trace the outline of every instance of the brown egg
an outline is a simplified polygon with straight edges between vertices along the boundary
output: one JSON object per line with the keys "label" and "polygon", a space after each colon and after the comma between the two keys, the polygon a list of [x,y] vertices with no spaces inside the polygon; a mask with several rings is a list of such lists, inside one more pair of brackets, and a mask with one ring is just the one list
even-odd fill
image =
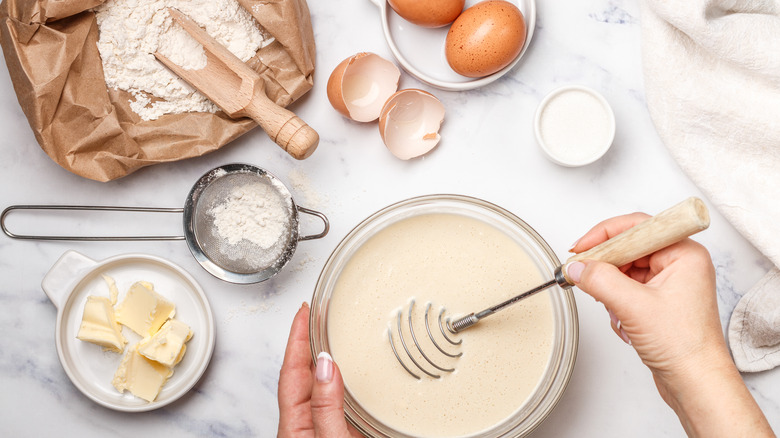
{"label": "brown egg", "polygon": [[495,73],[508,65],[518,56],[525,42],[526,32],[525,21],[521,11],[512,3],[502,0],[485,0],[467,9],[452,24],[445,41],[445,56],[452,69],[459,74],[469,77],[482,77]]}
{"label": "brown egg", "polygon": [[410,22],[425,27],[441,27],[451,23],[457,18],[462,11],[466,0],[388,0],[389,4],[396,12],[400,16]]}

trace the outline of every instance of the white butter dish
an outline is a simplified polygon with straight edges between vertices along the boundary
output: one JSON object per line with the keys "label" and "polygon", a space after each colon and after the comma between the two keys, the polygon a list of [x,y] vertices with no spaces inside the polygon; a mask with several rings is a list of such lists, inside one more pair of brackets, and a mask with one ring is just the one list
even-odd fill
{"label": "white butter dish", "polygon": [[[57,308],[57,318],[55,336],[57,351],[62,366],[74,385],[88,398],[105,407],[119,411],[130,412],[150,411],[167,405],[177,400],[195,386],[208,367],[215,346],[215,323],[210,305],[204,292],[192,276],[175,264],[156,256],[141,254],[129,254],[116,256],[100,261],[93,260],[75,251],[70,250],[64,253],[42,280],[42,289]],[[127,392],[121,393],[112,386],[112,378],[124,355],[105,351],[99,346],[76,338],[82,318],[84,304],[90,295],[108,295],[108,288],[103,277],[104,273],[114,279],[122,294],[135,282],[141,280],[151,282],[159,292],[176,304],[176,317],[190,325],[194,335],[187,345],[187,353],[154,401],[148,402]],[[124,332],[129,342],[125,349],[131,348],[141,338],[127,328]]]}

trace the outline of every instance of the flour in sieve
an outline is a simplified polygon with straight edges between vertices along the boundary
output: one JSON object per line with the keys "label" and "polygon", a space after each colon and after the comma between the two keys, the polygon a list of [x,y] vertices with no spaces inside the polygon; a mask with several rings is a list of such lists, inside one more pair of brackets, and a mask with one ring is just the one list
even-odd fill
{"label": "flour in sieve", "polygon": [[129,102],[132,110],[144,120],[154,120],[165,114],[176,114],[188,112],[215,112],[219,109],[204,96],[199,93],[157,61],[153,54],[157,51],[185,69],[196,70],[206,66],[206,56],[202,47],[178,25],[173,22],[165,8],[171,7],[178,9],[198,23],[209,34],[243,61],[253,58],[258,49],[271,43],[273,38],[263,32],[249,12],[242,8],[236,0],[108,0],[95,9],[99,33],[98,48],[102,61],[107,87],[129,92],[135,99]]}
{"label": "flour in sieve", "polygon": [[[289,207],[275,188],[266,184],[258,183],[234,187],[222,202],[210,209],[208,213],[212,216],[215,230],[220,242],[220,251],[230,259],[252,257],[251,264],[260,267],[268,267],[279,258],[285,249],[290,231],[290,218]],[[254,245],[255,251],[248,250],[247,245]]]}

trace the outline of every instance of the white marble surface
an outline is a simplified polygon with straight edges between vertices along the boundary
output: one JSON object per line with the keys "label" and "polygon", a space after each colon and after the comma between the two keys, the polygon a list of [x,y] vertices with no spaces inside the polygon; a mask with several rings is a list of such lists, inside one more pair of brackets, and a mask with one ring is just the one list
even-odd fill
{"label": "white marble surface", "polygon": [[[465,92],[433,91],[448,108],[439,148],[424,158],[404,163],[385,151],[375,125],[347,122],[329,106],[324,89],[329,73],[343,58],[360,51],[372,51],[389,58],[374,4],[366,0],[309,1],[318,49],[315,88],[292,108],[322,135],[317,153],[303,163],[290,160],[258,129],[216,153],[200,158],[148,168],[113,183],[96,183],[63,171],[40,150],[17,102],[6,68],[0,68],[0,119],[3,153],[0,163],[0,206],[27,203],[109,204],[179,207],[195,180],[208,169],[230,162],[249,162],[266,168],[288,184],[298,204],[323,211],[331,219],[331,232],[325,239],[301,243],[290,265],[273,280],[253,286],[237,286],[215,280],[194,261],[183,242],[66,243],[18,241],[0,235],[0,330],[3,334],[0,344],[0,428],[5,436],[163,436],[275,436],[278,413],[276,398],[277,377],[292,316],[303,301],[309,301],[320,270],[339,240],[363,218],[382,207],[411,196],[443,192],[478,196],[509,209],[534,226],[562,258],[572,242],[596,222],[614,215],[639,210],[655,213],[686,197],[701,194],[676,165],[656,135],[645,106],[640,55],[639,5],[633,0],[539,1],[536,34],[524,60],[506,77],[482,89]],[[126,252],[145,252],[166,258],[190,271],[206,290],[217,321],[217,345],[209,369],[191,393],[170,406],[149,413],[129,414],[107,410],[88,400],[69,381],[58,361],[54,343],[56,309],[42,292],[40,282],[51,265],[69,248],[98,260]],[[651,377],[634,352],[612,333],[604,307],[577,291],[580,320],[579,355],[570,385],[559,405],[533,437],[589,436],[683,436],[681,425],[657,394]],[[584,84],[600,90],[615,109],[618,131],[612,150],[598,163],[579,169],[562,168],[546,160],[534,143],[531,122],[536,105],[547,92],[564,84]],[[738,298],[770,268],[767,261],[714,211],[711,228],[696,238],[710,249],[717,268],[721,320],[725,324]],[[745,380],[774,427],[780,431],[780,370],[745,376]],[[178,234],[179,218],[147,218],[139,228]],[[402,75],[401,86],[429,89],[407,75]],[[54,226],[41,222],[43,231]]]}

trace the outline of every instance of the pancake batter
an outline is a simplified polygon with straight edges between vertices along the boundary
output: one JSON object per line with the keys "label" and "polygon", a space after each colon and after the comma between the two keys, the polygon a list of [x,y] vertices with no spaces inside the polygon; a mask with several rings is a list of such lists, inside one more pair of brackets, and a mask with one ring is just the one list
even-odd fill
{"label": "pancake batter", "polygon": [[425,303],[432,302],[437,316],[440,305],[446,305],[448,315],[455,317],[493,305],[545,280],[534,262],[512,237],[480,220],[457,214],[430,213],[400,220],[380,231],[363,244],[346,264],[337,281],[328,308],[328,338],[331,354],[339,366],[347,389],[363,408],[380,421],[398,431],[417,436],[465,436],[483,431],[505,420],[522,407],[542,379],[551,355],[554,327],[552,306],[548,292],[543,292],[507,308],[454,337],[464,339],[460,347],[439,343],[449,352],[463,351],[460,359],[448,359],[435,350],[427,351],[433,360],[457,368],[454,373],[442,373],[440,380],[424,376],[419,381],[408,374],[394,356],[388,340],[388,327],[395,327],[398,310],[404,309],[404,326],[410,298],[416,299],[413,321],[423,327],[415,332],[426,337],[423,321]]}

